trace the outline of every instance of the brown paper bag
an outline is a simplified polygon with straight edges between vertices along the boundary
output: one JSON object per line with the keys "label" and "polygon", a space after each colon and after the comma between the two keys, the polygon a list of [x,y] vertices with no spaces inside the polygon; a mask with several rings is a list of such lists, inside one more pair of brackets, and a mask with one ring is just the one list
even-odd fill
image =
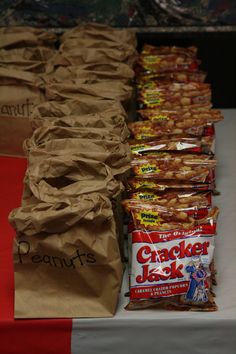
{"label": "brown paper bag", "polygon": [[53,46],[57,40],[57,36],[53,33],[45,30],[31,27],[18,27],[11,26],[5,27],[0,28],[0,48],[9,48],[7,49],[14,48],[26,47],[39,46]]}
{"label": "brown paper bag", "polygon": [[110,198],[115,197],[124,190],[122,182],[116,179],[113,175],[111,168],[104,163],[100,161],[82,157],[78,154],[67,154],[65,146],[65,154],[54,155],[48,152],[37,149],[30,151],[28,158],[29,164],[25,176],[25,184],[28,189],[24,191],[23,200],[28,204],[33,195],[37,200],[46,202],[53,203],[75,199],[76,200],[80,195],[98,192],[103,194]]}
{"label": "brown paper bag", "polygon": [[2,67],[9,70],[12,69],[20,70],[25,71],[29,71],[29,72],[42,74],[46,72],[47,68],[47,64],[46,62],[34,61],[20,60],[22,61],[16,60],[7,60],[9,61],[0,60],[0,67]]}
{"label": "brown paper bag", "polygon": [[98,81],[103,80],[118,80],[127,83],[134,77],[134,72],[127,64],[112,62],[114,63],[96,64],[98,63],[76,66],[58,67],[53,71],[49,74],[43,76],[46,82],[59,83],[66,81],[71,81],[79,79],[81,83],[88,83],[94,80]]}
{"label": "brown paper bag", "polygon": [[30,138],[25,141],[24,147],[26,152],[45,152],[52,156],[59,156],[63,157],[68,156],[76,160],[83,158],[102,162],[110,167],[114,176],[120,175],[126,173],[130,168],[131,154],[128,142],[123,144],[120,140],[112,141],[107,139],[101,140],[103,139],[69,138],[62,138],[54,139],[43,142],[36,147],[34,138]]}
{"label": "brown paper bag", "polygon": [[122,279],[122,266],[115,229],[115,224],[112,212],[110,201],[99,194],[79,197],[75,204],[68,204],[64,202],[53,204],[42,203],[16,209],[10,215],[10,221],[18,234],[15,241],[14,252],[15,292],[15,318],[46,318],[75,317],[110,317],[115,313]]}
{"label": "brown paper bag", "polygon": [[43,126],[35,130],[32,136],[28,141],[27,145],[33,147],[38,147],[48,141],[55,139],[66,139],[70,138],[75,139],[89,139],[106,140],[113,141],[118,143],[122,142],[120,138],[110,130],[106,130],[101,128],[82,128],[70,127],[48,126]]}
{"label": "brown paper bag", "polygon": [[[131,46],[128,44],[120,42],[115,42],[102,40],[94,39],[86,39],[82,37],[78,38],[74,38],[66,39],[60,46],[59,51],[61,52],[68,53],[72,50],[78,50],[78,48],[96,48],[111,49],[115,49],[126,52],[132,49],[134,50],[135,48],[136,47]],[[136,52],[134,51],[134,55],[136,56]]]}
{"label": "brown paper bag", "polygon": [[68,53],[68,51],[59,53],[53,58],[52,63],[53,66],[77,66],[96,63],[99,64],[108,63],[121,62],[125,63],[132,68],[137,59],[138,55],[135,49],[131,46],[125,48],[121,50],[117,48],[83,48],[83,47],[71,49]]}
{"label": "brown paper bag", "polygon": [[24,60],[31,61],[47,61],[50,59],[57,53],[56,50],[48,47],[42,47],[38,46],[40,47],[31,47],[19,48],[4,50],[6,49],[0,49],[0,61],[2,62],[3,60],[8,61]]}
{"label": "brown paper bag", "polygon": [[0,141],[0,149],[1,155],[20,156],[24,156],[23,145],[24,140],[32,135],[33,131],[30,123],[28,119],[17,117],[2,117],[0,115],[0,132],[1,136]]}
{"label": "brown paper bag", "polygon": [[35,107],[31,115],[32,119],[38,118],[51,117],[59,117],[89,114],[93,114],[101,112],[106,110],[111,109],[115,111],[119,114],[126,116],[123,106],[117,101],[109,99],[104,99],[100,97],[96,97],[88,95],[79,94],[77,99],[70,99],[62,101],[48,101],[38,105]]}
{"label": "brown paper bag", "polygon": [[19,48],[7,50],[3,49],[0,50],[0,65],[8,69],[15,69],[33,72],[36,73],[44,73],[48,66],[47,62],[49,58],[51,58],[55,53],[54,49],[43,47],[32,48]]}
{"label": "brown paper bag", "polygon": [[119,29],[102,24],[94,23],[85,23],[66,31],[60,38],[61,42],[63,42],[71,38],[75,38],[92,39],[104,41],[118,42],[125,43],[131,46],[136,47],[137,43],[135,30],[129,29]]}
{"label": "brown paper bag", "polygon": [[45,84],[46,92],[46,98],[50,100],[54,100],[77,99],[79,94],[84,94],[107,99],[111,99],[119,101],[126,107],[130,101],[133,91],[132,87],[117,81],[103,81],[87,84],[80,83],[79,80],[74,80],[72,81],[66,81],[62,83]]}
{"label": "brown paper bag", "polygon": [[29,117],[32,111],[34,106],[44,101],[43,84],[41,80],[34,74],[29,72],[25,72],[20,70],[15,70],[11,69],[9,70],[5,68],[0,68],[0,116]]}
{"label": "brown paper bag", "polygon": [[129,130],[126,124],[124,115],[111,108],[112,109],[107,109],[102,112],[83,115],[74,116],[54,117],[34,117],[30,119],[33,129],[43,126],[73,127],[76,128],[96,128],[108,130],[112,130],[112,133],[118,135],[122,141],[126,141],[129,136]]}

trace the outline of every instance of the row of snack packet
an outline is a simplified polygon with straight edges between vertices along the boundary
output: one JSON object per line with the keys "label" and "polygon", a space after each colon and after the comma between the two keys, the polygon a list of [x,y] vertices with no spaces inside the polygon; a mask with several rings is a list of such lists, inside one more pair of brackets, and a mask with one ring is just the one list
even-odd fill
{"label": "row of snack packet", "polygon": [[214,124],[223,119],[221,112],[212,108],[210,84],[204,83],[206,73],[199,70],[200,62],[197,58],[197,47],[156,47],[145,44],[136,65],[137,111],[139,120],[129,124],[131,135],[130,146],[133,157],[131,163],[131,177],[127,180],[128,198],[122,202],[130,217],[128,228],[130,303],[126,306],[129,310],[151,307],[178,310],[213,311],[217,309],[212,286],[216,284],[214,260],[214,251],[218,208],[212,205],[212,193],[215,189],[215,168],[217,162],[214,155],[215,149],[215,133]]}
{"label": "row of snack packet", "polygon": [[[15,263],[15,317],[108,317],[113,315],[116,309],[123,272],[122,258],[120,253],[122,225],[120,221],[120,195],[124,189],[123,182],[130,167],[131,154],[127,140],[129,133],[126,123],[128,108],[132,94],[131,79],[134,75],[132,68],[136,55],[136,43],[135,34],[128,30],[118,30],[95,24],[87,24],[68,31],[61,37],[61,44],[58,52],[47,64],[47,71],[39,77],[43,83],[45,101],[36,105],[30,115],[30,120],[34,131],[32,136],[24,142],[24,147],[28,160],[28,165],[24,182],[25,186],[21,206],[10,213],[10,221],[17,233],[14,251]],[[35,288],[40,288],[40,295],[35,293]]]}

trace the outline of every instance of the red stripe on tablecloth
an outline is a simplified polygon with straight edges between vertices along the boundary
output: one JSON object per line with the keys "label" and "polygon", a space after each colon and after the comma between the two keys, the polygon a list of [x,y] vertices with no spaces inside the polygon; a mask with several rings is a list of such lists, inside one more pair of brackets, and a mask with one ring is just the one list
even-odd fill
{"label": "red stripe on tablecloth", "polygon": [[4,157],[0,157],[0,353],[5,354],[61,354],[71,354],[71,341],[72,321],[67,319],[51,320],[14,320],[14,286],[13,271],[12,248],[12,243],[14,235],[14,231],[8,222],[8,214],[14,208],[20,205],[23,186],[23,179],[26,167],[26,160],[22,158]]}

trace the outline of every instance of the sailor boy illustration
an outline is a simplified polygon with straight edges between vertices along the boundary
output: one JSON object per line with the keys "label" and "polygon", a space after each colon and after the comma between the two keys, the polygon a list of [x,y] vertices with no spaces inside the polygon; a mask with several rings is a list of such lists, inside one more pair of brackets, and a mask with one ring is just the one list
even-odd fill
{"label": "sailor boy illustration", "polygon": [[205,286],[205,281],[207,277],[207,273],[205,269],[209,266],[206,259],[202,259],[198,257],[194,257],[190,263],[186,266],[186,271],[190,274],[189,278],[190,280],[188,290],[186,294],[185,299],[189,301],[200,302],[204,302],[208,301],[208,298]]}

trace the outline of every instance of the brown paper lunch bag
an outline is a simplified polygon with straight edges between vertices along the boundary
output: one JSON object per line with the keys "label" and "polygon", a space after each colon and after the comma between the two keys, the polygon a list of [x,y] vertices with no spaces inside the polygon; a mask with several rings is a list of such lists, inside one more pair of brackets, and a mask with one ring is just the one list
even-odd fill
{"label": "brown paper lunch bag", "polygon": [[13,48],[29,47],[36,46],[54,46],[57,39],[57,35],[55,33],[32,27],[20,27],[10,26],[8,27],[4,27],[0,28],[0,49],[4,48],[8,49]]}
{"label": "brown paper lunch bag", "polygon": [[43,126],[73,127],[76,128],[96,128],[108,130],[112,130],[112,132],[120,137],[122,141],[126,141],[130,134],[123,114],[117,113],[117,109],[109,108],[101,112],[82,115],[73,115],[61,117],[31,117],[30,119],[33,129]]}
{"label": "brown paper lunch bag", "polygon": [[56,204],[39,203],[16,209],[11,212],[9,219],[17,234],[14,245],[15,313],[15,318],[39,318],[110,317],[115,314],[121,285],[123,270],[115,228],[115,224],[110,201],[105,196],[94,194],[80,196],[75,203],[67,204],[62,201]]}
{"label": "brown paper lunch bag", "polygon": [[123,107],[119,101],[108,99],[104,99],[100,97],[96,97],[88,95],[79,94],[76,99],[69,99],[62,101],[47,101],[35,106],[31,115],[32,119],[36,118],[51,117],[61,117],[75,115],[92,114],[101,112],[107,109],[112,109],[118,112],[116,114],[122,114],[126,118],[126,114]]}
{"label": "brown paper lunch bag", "polygon": [[101,193],[110,198],[114,198],[122,192],[124,188],[122,182],[116,179],[113,174],[111,168],[104,163],[100,161],[93,160],[85,157],[81,157],[77,154],[73,154],[67,153],[59,155],[53,155],[49,152],[47,152],[38,149],[30,151],[28,158],[28,167],[26,171],[24,183],[28,190],[23,193],[23,200],[30,199],[32,195],[38,200],[52,203],[57,202],[62,200],[75,199],[80,195],[96,192]]}
{"label": "brown paper lunch bag", "polygon": [[77,99],[79,94],[84,94],[107,99],[111,99],[116,100],[121,102],[125,108],[127,107],[130,102],[133,92],[133,88],[130,86],[118,81],[102,81],[86,84],[80,83],[79,80],[75,80],[71,81],[66,81],[62,83],[45,83],[46,94],[46,98],[50,100],[54,100]]}
{"label": "brown paper lunch bag", "polygon": [[[117,153],[113,155],[111,152],[103,152],[100,146],[99,151],[95,151],[88,153],[79,153],[72,148],[68,149],[68,141],[63,146],[64,150],[59,150],[61,144],[57,145],[53,144],[54,150],[50,149],[51,145],[49,141],[49,151],[37,149],[31,150],[28,157],[29,161],[29,165],[24,180],[24,189],[22,201],[23,206],[41,201],[55,203],[61,200],[66,201],[76,199],[81,195],[97,192],[101,193],[111,199],[116,223],[117,236],[121,253],[123,256],[123,229],[120,224],[122,215],[117,213],[121,193],[124,189],[122,181],[124,177],[124,173],[130,169],[130,156],[126,154],[125,157]],[[90,141],[90,151],[94,147]],[[106,164],[100,162],[106,158]],[[93,156],[95,160],[87,159]],[[98,149],[99,145],[94,145]],[[87,152],[87,143],[85,149]],[[73,139],[74,142],[79,140]],[[57,142],[64,142],[62,140]],[[99,143],[106,143],[100,141]]]}
{"label": "brown paper lunch bag", "polygon": [[134,72],[127,64],[115,62],[111,63],[101,63],[103,64],[95,63],[77,66],[61,66],[53,70],[50,74],[44,75],[45,82],[51,82],[60,83],[64,81],[73,80],[79,79],[81,83],[84,82],[84,83],[93,81],[94,80],[98,81],[113,80],[117,80],[121,81],[125,83],[129,83],[134,76]]}
{"label": "brown paper lunch bag", "polygon": [[108,63],[121,62],[125,63],[131,67],[133,67],[137,59],[138,55],[135,48],[130,46],[125,48],[121,50],[117,48],[83,48],[83,47],[71,49],[70,51],[62,52],[58,53],[51,61],[53,66],[77,66],[96,63],[101,63],[99,64]]}
{"label": "brown paper lunch bag", "polygon": [[118,176],[128,172],[130,168],[131,154],[130,148],[128,143],[122,143],[119,141],[115,141],[96,139],[76,139],[70,138],[64,139],[62,138],[49,140],[35,147],[35,145],[31,143],[31,139],[30,138],[25,141],[24,147],[26,154],[34,151],[35,154],[36,150],[38,153],[43,152],[50,154],[52,156],[70,156],[74,159],[83,158],[87,158],[92,160],[99,161],[104,163],[110,167],[114,176]]}
{"label": "brown paper lunch bag", "polygon": [[0,66],[9,70],[13,69],[18,70],[26,71],[34,73],[43,74],[46,72],[47,68],[47,63],[45,62],[39,61],[19,60],[1,60],[0,58]]}
{"label": "brown paper lunch bag", "polygon": [[29,47],[27,48],[19,48],[11,49],[7,50],[3,49],[0,50],[0,66],[9,69],[14,69],[28,71],[36,73],[45,73],[48,65],[47,62],[56,53],[53,49],[45,47]]}
{"label": "brown paper lunch bag", "polygon": [[9,69],[0,67],[0,116],[25,117],[29,117],[32,111],[34,106],[44,101],[45,100],[43,88],[43,83],[37,75],[33,73],[27,72],[20,70]]}
{"label": "brown paper lunch bag", "polygon": [[31,138],[27,141],[26,145],[33,147],[37,147],[44,143],[53,139],[68,139],[66,138],[83,139],[81,138],[87,139],[106,140],[113,141],[119,143],[121,142],[121,138],[112,132],[112,130],[107,130],[100,128],[83,128],[71,127],[49,126],[43,126],[35,130]]}
{"label": "brown paper lunch bag", "polygon": [[120,42],[128,44],[132,46],[136,47],[137,43],[136,34],[134,30],[130,29],[119,29],[102,24],[95,23],[89,22],[91,23],[87,23],[81,24],[67,31],[60,37],[60,41],[63,42],[70,38],[77,38],[81,37],[85,39],[93,39],[107,41],[116,42]]}
{"label": "brown paper lunch bag", "polygon": [[136,47],[135,47],[124,42],[120,42],[114,41],[116,42],[106,40],[90,38],[78,37],[80,38],[70,38],[66,39],[63,43],[62,42],[59,48],[59,52],[68,53],[75,50],[75,49],[82,48],[95,48],[112,49],[116,49],[122,51],[128,51],[133,50],[134,56],[135,58],[137,54],[135,50]]}
{"label": "brown paper lunch bag", "polygon": [[15,61],[25,60],[28,61],[41,61],[43,62],[47,61],[57,54],[58,57],[58,55],[56,50],[52,48],[48,47],[38,46],[40,47],[27,47],[21,48],[7,49],[0,49],[0,61],[4,60]]}

